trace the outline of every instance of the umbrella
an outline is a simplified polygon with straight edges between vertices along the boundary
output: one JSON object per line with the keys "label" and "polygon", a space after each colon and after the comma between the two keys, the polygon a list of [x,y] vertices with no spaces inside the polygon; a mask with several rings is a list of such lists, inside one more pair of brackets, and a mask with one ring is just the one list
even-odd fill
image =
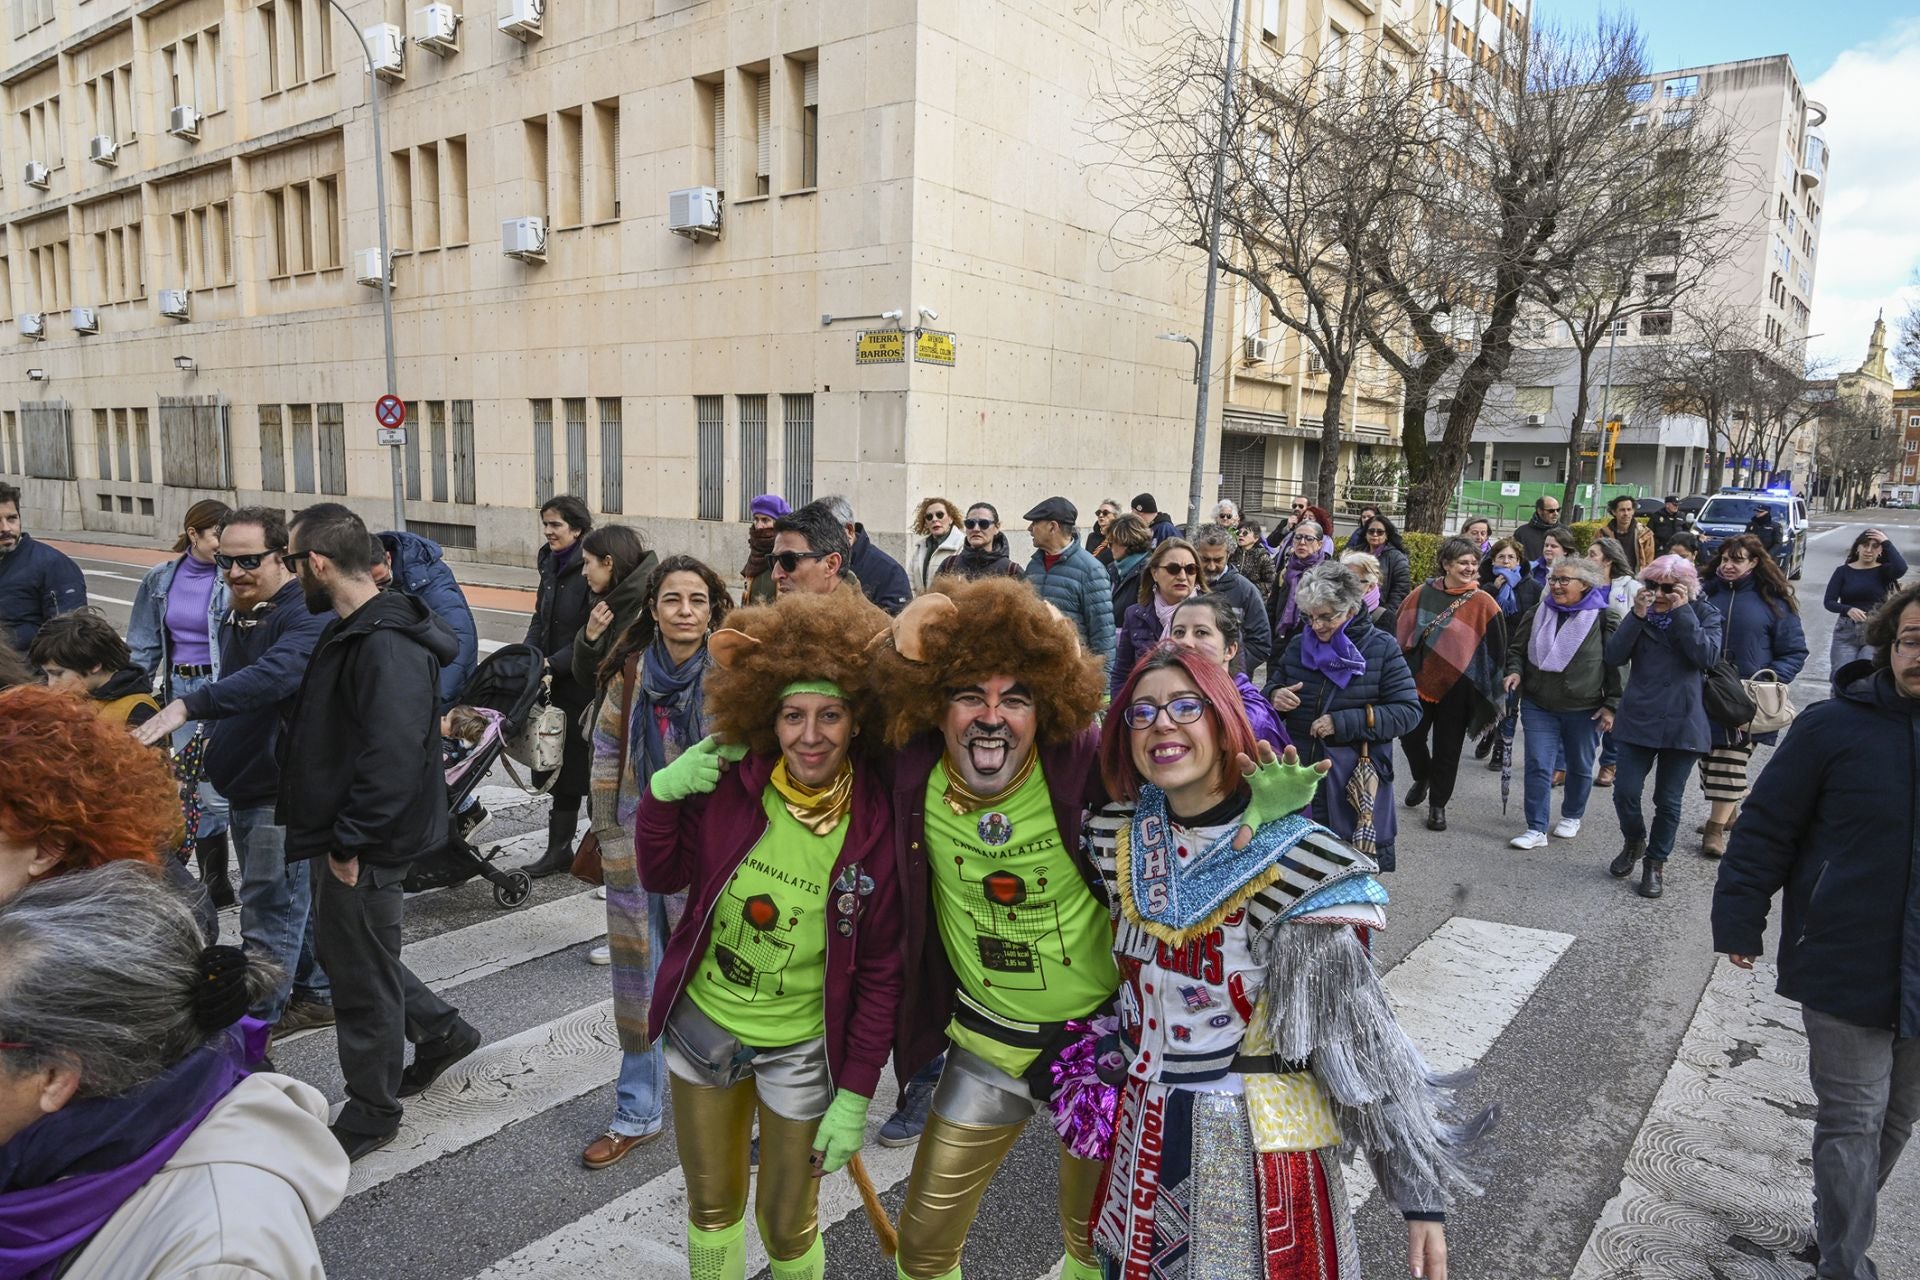
{"label": "umbrella", "polygon": [[[1358,851],[1370,857],[1378,856],[1378,838],[1374,819],[1376,798],[1379,785],[1379,775],[1370,757],[1369,743],[1364,740],[1359,744],[1357,760],[1345,786],[1345,796],[1355,815],[1355,825],[1348,842]],[[1373,706],[1366,706],[1367,727],[1370,732],[1374,724]]]}
{"label": "umbrella", "polygon": [[1500,788],[1503,816],[1507,813],[1511,786],[1513,753],[1519,703],[1518,692],[1509,693],[1505,715],[1499,725],[1499,740],[1495,749],[1500,766],[1501,782]]}

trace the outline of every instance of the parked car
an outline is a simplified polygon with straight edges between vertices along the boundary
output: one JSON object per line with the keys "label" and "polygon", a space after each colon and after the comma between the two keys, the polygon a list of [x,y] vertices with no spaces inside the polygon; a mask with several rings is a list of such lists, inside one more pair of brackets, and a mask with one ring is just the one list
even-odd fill
{"label": "parked car", "polygon": [[1801,577],[1807,540],[1808,516],[1803,498],[1782,491],[1742,489],[1725,489],[1706,499],[1694,524],[1694,530],[1700,536],[1703,561],[1711,558],[1727,538],[1745,532],[1755,513],[1762,506],[1770,508],[1782,536],[1773,550],[1774,557],[1787,577],[1797,580]]}

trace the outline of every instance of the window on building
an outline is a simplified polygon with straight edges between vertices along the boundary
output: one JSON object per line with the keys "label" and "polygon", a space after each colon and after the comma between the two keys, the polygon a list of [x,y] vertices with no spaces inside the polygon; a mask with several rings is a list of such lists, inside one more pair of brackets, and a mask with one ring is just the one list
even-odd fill
{"label": "window on building", "polygon": [[151,483],[153,478],[150,427],[148,411],[145,407],[135,407],[132,411],[134,440],[139,482],[144,484]]}
{"label": "window on building", "polygon": [[389,240],[394,252],[410,252],[413,248],[413,189],[411,155],[405,149],[391,153],[390,174],[388,194],[389,212]]}
{"label": "window on building", "polygon": [[739,483],[740,520],[749,521],[751,517],[749,507],[753,497],[767,491],[768,459],[768,397],[764,395],[742,395],[737,397],[739,420]]}
{"label": "window on building", "polygon": [[726,94],[723,77],[713,76],[694,82],[698,128],[699,154],[705,165],[707,181],[724,195],[731,186],[728,165],[729,156],[726,119]]}
{"label": "window on building", "polygon": [[294,492],[311,494],[316,491],[315,474],[315,454],[311,407],[307,405],[288,405],[287,409],[292,441],[294,481]]}
{"label": "window on building", "polygon": [[435,143],[415,148],[413,155],[414,198],[411,221],[416,247],[423,250],[439,248],[441,241],[439,149]]}
{"label": "window on building", "polygon": [[453,400],[450,405],[453,441],[454,502],[472,505],[476,500],[476,474],[473,405],[472,400]]}
{"label": "window on building", "polygon": [[1677,287],[1677,273],[1673,272],[1648,273],[1644,278],[1645,295],[1650,298],[1670,297]]}
{"label": "window on building", "polygon": [[715,395],[695,396],[696,439],[697,519],[717,521],[723,519],[724,483],[724,397]]}
{"label": "window on building", "polygon": [[1529,417],[1536,415],[1546,416],[1552,414],[1554,405],[1554,388],[1550,385],[1542,386],[1516,387],[1514,399],[1515,413]]}
{"label": "window on building", "polygon": [[1640,322],[1640,333],[1644,336],[1669,336],[1673,331],[1673,312],[1649,312],[1642,314]]}
{"label": "window on building", "polygon": [[421,432],[416,427],[422,418],[416,401],[405,401],[406,420],[416,426],[405,434],[403,469],[406,501],[420,501],[423,495],[422,482],[423,469],[421,459]]}
{"label": "window on building", "polygon": [[601,478],[600,510],[609,515],[623,512],[624,449],[622,400],[617,397],[603,397],[598,400],[600,435]]}
{"label": "window on building", "polygon": [[1263,0],[1262,7],[1261,28],[1262,36],[1269,39],[1276,38],[1282,34],[1282,0]]}
{"label": "window on building", "polygon": [[591,195],[591,220],[602,223],[621,217],[620,167],[621,163],[620,134],[620,102],[616,99],[593,103],[592,114],[594,163],[588,184]]}
{"label": "window on building", "polygon": [[553,408],[551,399],[531,400],[533,438],[535,504],[543,504],[556,495],[554,484]]}
{"label": "window on building", "polygon": [[280,405],[259,405],[258,411],[260,453],[261,489],[270,492],[281,492],[285,490],[285,442]]}
{"label": "window on building", "polygon": [[585,398],[568,398],[564,402],[567,462],[567,491],[587,501],[589,490],[586,408]]}
{"label": "window on building", "polygon": [[1664,96],[1669,99],[1691,98],[1697,95],[1699,90],[1699,78],[1696,74],[1687,76],[1671,78],[1664,82],[1663,91]]}
{"label": "window on building", "polygon": [[527,211],[527,215],[541,217],[551,223],[548,180],[549,165],[548,128],[545,117],[523,120],[523,161],[531,207]]}
{"label": "window on building", "polygon": [[801,76],[802,90],[800,119],[801,185],[807,189],[819,186],[819,64],[817,55],[803,63]]}
{"label": "window on building", "polygon": [[557,112],[559,148],[553,216],[555,225],[559,227],[576,227],[581,225],[583,210],[583,119],[581,109],[574,108]]}
{"label": "window on building", "polygon": [[346,463],[347,448],[344,431],[343,406],[339,403],[323,403],[314,407],[319,448],[319,487],[321,493],[339,496],[348,493]]}
{"label": "window on building", "polygon": [[447,140],[443,145],[441,170],[445,184],[440,203],[444,223],[443,243],[449,246],[465,246],[469,239],[467,148],[466,137],[462,135]]}
{"label": "window on building", "polygon": [[136,136],[132,103],[132,68],[130,64],[103,73],[86,82],[85,87],[93,136],[106,136],[121,144],[131,143]]}
{"label": "window on building", "polygon": [[789,502],[797,506],[813,501],[814,463],[814,396],[809,394],[786,394],[782,395],[784,428],[784,477],[783,492]]}
{"label": "window on building", "polygon": [[429,439],[431,497],[433,502],[446,503],[449,496],[449,453],[445,401],[427,401],[425,426]]}
{"label": "window on building", "polygon": [[283,87],[282,81],[277,9],[275,3],[269,2],[257,6],[259,28],[262,34],[262,50],[266,73],[266,92],[270,94],[279,92]]}
{"label": "window on building", "polygon": [[754,182],[750,194],[764,196],[770,193],[771,185],[772,123],[771,116],[770,76],[764,69],[743,71],[742,79],[746,93],[753,104],[753,131],[748,141],[754,156]]}
{"label": "window on building", "polygon": [[113,478],[111,439],[108,413],[106,409],[96,408],[93,412],[95,435],[96,474],[98,479],[110,482]]}

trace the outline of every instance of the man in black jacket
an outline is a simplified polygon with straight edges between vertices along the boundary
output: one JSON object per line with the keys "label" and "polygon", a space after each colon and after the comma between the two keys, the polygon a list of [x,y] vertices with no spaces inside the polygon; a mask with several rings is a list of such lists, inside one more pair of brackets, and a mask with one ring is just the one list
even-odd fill
{"label": "man in black jacket", "polygon": [[[447,796],[441,762],[437,687],[441,666],[458,653],[454,635],[427,607],[408,595],[380,592],[371,579],[369,533],[359,518],[339,504],[319,504],[295,515],[286,562],[296,567],[309,610],[336,614],[319,638],[282,741],[278,814],[286,830],[288,859],[320,858],[316,942],[319,959],[333,977],[338,1048],[348,1098],[332,1129],[351,1160],[387,1145],[398,1131],[401,1099],[423,1091],[447,1068],[479,1047],[480,1034],[414,976],[402,962],[403,883],[412,860],[436,850],[448,839]],[[407,1040],[417,1045],[413,1065],[403,1068]]]}
{"label": "man in black jacket", "polygon": [[1529,563],[1537,562],[1542,558],[1544,539],[1548,532],[1560,525],[1560,506],[1558,500],[1550,496],[1542,495],[1536,500],[1531,518],[1513,531],[1511,538],[1521,546]]}
{"label": "man in black jacket", "polygon": [[912,597],[912,588],[906,570],[891,555],[873,545],[863,525],[856,521],[852,507],[845,497],[830,496],[817,500],[827,507],[842,524],[850,547],[846,568],[872,603],[891,615],[897,615]]}
{"label": "man in black jacket", "polygon": [[1864,1280],[1877,1274],[1868,1254],[1875,1234],[1878,1190],[1890,1178],[1920,1109],[1920,875],[1920,818],[1912,780],[1920,773],[1920,586],[1908,586],[1874,613],[1866,633],[1874,654],[1834,673],[1840,696],[1815,703],[1798,717],[1749,795],[1720,868],[1712,909],[1713,947],[1745,969],[1762,953],[1771,898],[1784,890],[1777,991],[1802,1005],[1816,1105],[1812,1154],[1819,1278]]}
{"label": "man in black jacket", "polygon": [[1192,541],[1210,592],[1226,597],[1241,611],[1243,628],[1242,650],[1237,660],[1240,669],[1251,677],[1270,657],[1273,634],[1268,626],[1264,600],[1256,586],[1230,565],[1234,539],[1233,531],[1221,525],[1208,525],[1198,530]]}
{"label": "man in black jacket", "polygon": [[1668,495],[1664,500],[1662,510],[1649,517],[1648,525],[1653,534],[1655,555],[1664,555],[1677,535],[1688,530],[1688,522],[1685,513],[1680,510],[1678,495]]}
{"label": "man in black jacket", "polygon": [[326,620],[308,610],[299,584],[280,561],[288,542],[287,524],[278,510],[251,506],[233,511],[222,521],[216,563],[227,576],[232,606],[220,626],[221,678],[169,704],[135,736],[149,745],[165,741],[178,726],[199,720],[209,725],[203,765],[208,780],[230,803],[232,840],[242,877],[238,894],[244,945],[276,962],[282,975],[274,994],[251,1012],[283,1034],[333,1023],[332,994],[325,970],[313,959],[312,877],[308,866],[287,863],[285,830],[275,818],[275,804],[282,779],[275,749]]}

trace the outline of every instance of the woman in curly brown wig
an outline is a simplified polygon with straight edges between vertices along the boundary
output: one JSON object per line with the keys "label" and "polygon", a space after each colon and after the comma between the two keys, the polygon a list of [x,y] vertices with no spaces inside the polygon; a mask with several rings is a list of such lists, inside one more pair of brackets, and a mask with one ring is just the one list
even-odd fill
{"label": "woman in curly brown wig", "polygon": [[7,761],[7,786],[0,790],[0,901],[12,896],[30,882],[119,860],[155,863],[182,838],[182,819],[178,795],[164,757],[137,744],[124,730],[100,720],[89,703],[47,687],[19,686],[0,693],[0,759]]}
{"label": "woman in curly brown wig", "polygon": [[782,1280],[821,1280],[826,1267],[817,1214],[817,1178],[844,1166],[860,1150],[870,1101],[891,1051],[901,973],[899,897],[894,876],[892,808],[885,781],[854,749],[880,737],[866,651],[889,619],[856,591],[824,595],[789,594],[774,605],[738,610],[708,643],[716,665],[705,681],[705,711],[721,736],[706,738],[652,774],[638,812],[635,841],[639,881],[652,894],[690,893],[685,916],[664,950],[649,1011],[649,1036],[663,1035],[688,1200],[688,1254],[694,1275],[743,1280],[751,1135],[757,1118],[760,1140],[756,1221],[774,1275]]}

